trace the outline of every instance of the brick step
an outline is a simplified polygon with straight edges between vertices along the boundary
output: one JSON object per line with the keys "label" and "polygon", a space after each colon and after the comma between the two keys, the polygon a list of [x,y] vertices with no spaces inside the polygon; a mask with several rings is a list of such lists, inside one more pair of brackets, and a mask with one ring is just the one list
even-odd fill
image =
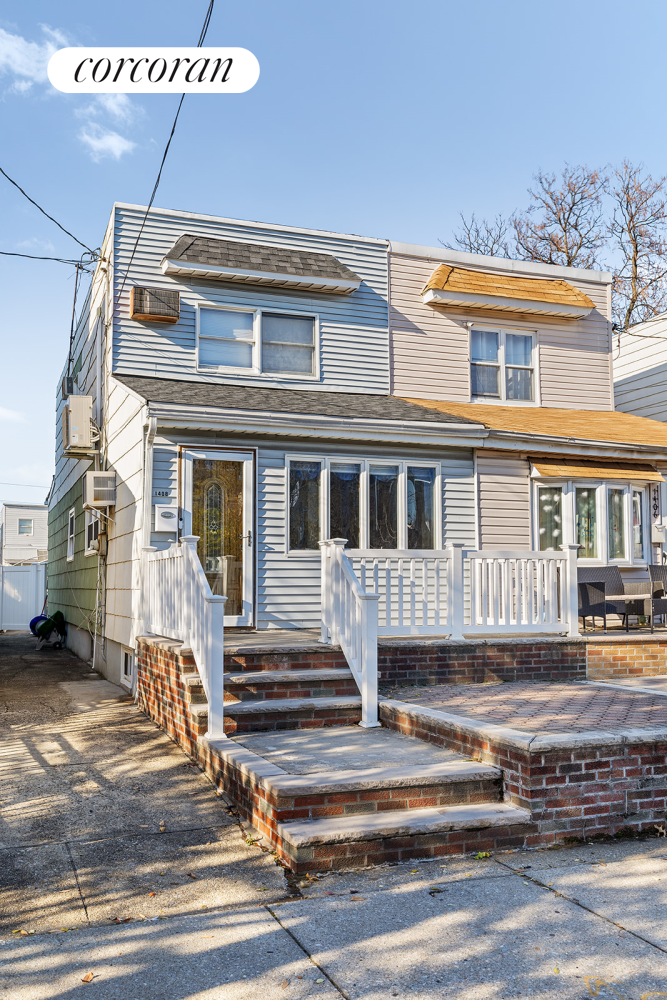
{"label": "brick step", "polygon": [[267,671],[249,671],[238,673],[228,673],[224,674],[225,701],[230,703],[242,701],[296,697],[308,698],[353,696],[358,694],[358,688],[349,667],[332,669],[283,670]]}
{"label": "brick step", "polygon": [[449,854],[523,847],[526,837],[537,830],[528,811],[503,802],[458,805],[436,808],[392,811],[277,823],[276,835],[281,844],[281,854],[295,872],[361,867],[413,858],[437,857]]}
{"label": "brick step", "polygon": [[[224,728],[227,735],[241,733],[304,728],[316,728],[322,726],[356,724],[361,720],[361,695],[350,695],[342,697],[263,699],[225,703],[224,712]],[[208,707],[206,703],[190,703],[190,710],[198,735],[206,732],[208,717]]]}

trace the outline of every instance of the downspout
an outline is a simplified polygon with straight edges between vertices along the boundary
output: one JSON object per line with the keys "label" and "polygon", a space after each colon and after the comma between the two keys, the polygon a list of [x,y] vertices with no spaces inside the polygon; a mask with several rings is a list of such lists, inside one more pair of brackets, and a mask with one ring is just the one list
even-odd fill
{"label": "downspout", "polygon": [[146,430],[144,461],[144,467],[142,537],[142,547],[149,546],[151,537],[152,477],[153,461],[153,444],[157,430],[157,420],[156,416],[150,416],[145,424]]}

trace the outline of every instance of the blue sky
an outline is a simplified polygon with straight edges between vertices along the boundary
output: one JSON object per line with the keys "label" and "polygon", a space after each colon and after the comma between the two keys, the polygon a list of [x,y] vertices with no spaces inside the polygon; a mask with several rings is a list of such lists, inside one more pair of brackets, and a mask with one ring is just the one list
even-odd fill
{"label": "blue sky", "polygon": [[[459,212],[491,215],[524,206],[531,175],[539,168],[559,170],[565,161],[598,166],[627,157],[657,174],[666,173],[664,39],[667,32],[667,6],[657,2],[534,2],[469,0],[464,4],[433,0],[337,0],[327,3],[310,0],[217,0],[206,43],[245,46],[258,57],[262,72],[255,88],[244,95],[188,95],[156,200],[158,206],[429,244],[449,238]],[[58,220],[86,244],[98,247],[114,200],[146,204],[178,99],[176,95],[101,98],[57,93],[45,78],[48,55],[63,45],[121,45],[196,44],[208,1],[136,0],[103,5],[70,0],[15,2],[0,17],[0,165]],[[0,257],[0,334],[4,367],[0,400],[0,482],[48,485],[53,468],[55,389],[67,348],[74,272],[65,265]],[[29,204],[0,176],[0,250],[75,257],[80,249]],[[42,490],[0,485],[0,501],[43,499]]]}

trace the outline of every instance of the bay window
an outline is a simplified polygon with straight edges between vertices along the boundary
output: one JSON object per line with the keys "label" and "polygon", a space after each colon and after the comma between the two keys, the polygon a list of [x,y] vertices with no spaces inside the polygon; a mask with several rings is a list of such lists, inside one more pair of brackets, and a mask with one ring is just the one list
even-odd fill
{"label": "bay window", "polygon": [[262,374],[306,378],[316,376],[316,316],[310,315],[279,313],[254,309],[200,306],[198,310],[198,365],[199,369],[229,371],[234,374]]}
{"label": "bay window", "polygon": [[559,549],[561,544],[578,543],[578,559],[602,562],[642,563],[646,558],[647,545],[645,536],[647,520],[644,512],[648,499],[646,488],[635,485],[599,482],[587,484],[573,481],[554,484],[537,483],[535,498],[537,546],[540,550]]}
{"label": "bay window", "polygon": [[534,365],[535,339],[533,335],[502,330],[472,328],[470,336],[471,394],[473,399],[506,401],[531,402],[535,401],[534,380]]}
{"label": "bay window", "polygon": [[[437,548],[440,544],[440,526],[437,512],[441,507],[440,467],[437,463],[414,464],[406,461],[383,462],[376,460],[288,457],[288,534],[290,551],[314,552],[319,550],[318,542],[326,538],[345,538],[349,549],[412,550]],[[305,485],[306,474],[309,486]]]}

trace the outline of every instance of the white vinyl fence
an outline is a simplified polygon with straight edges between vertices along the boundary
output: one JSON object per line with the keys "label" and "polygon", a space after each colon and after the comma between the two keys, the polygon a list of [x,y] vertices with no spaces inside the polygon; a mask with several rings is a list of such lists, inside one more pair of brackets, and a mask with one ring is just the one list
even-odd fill
{"label": "white vinyl fence", "polygon": [[34,563],[20,566],[6,565],[0,566],[0,630],[27,630],[32,619],[41,613],[46,595],[46,563]]}

